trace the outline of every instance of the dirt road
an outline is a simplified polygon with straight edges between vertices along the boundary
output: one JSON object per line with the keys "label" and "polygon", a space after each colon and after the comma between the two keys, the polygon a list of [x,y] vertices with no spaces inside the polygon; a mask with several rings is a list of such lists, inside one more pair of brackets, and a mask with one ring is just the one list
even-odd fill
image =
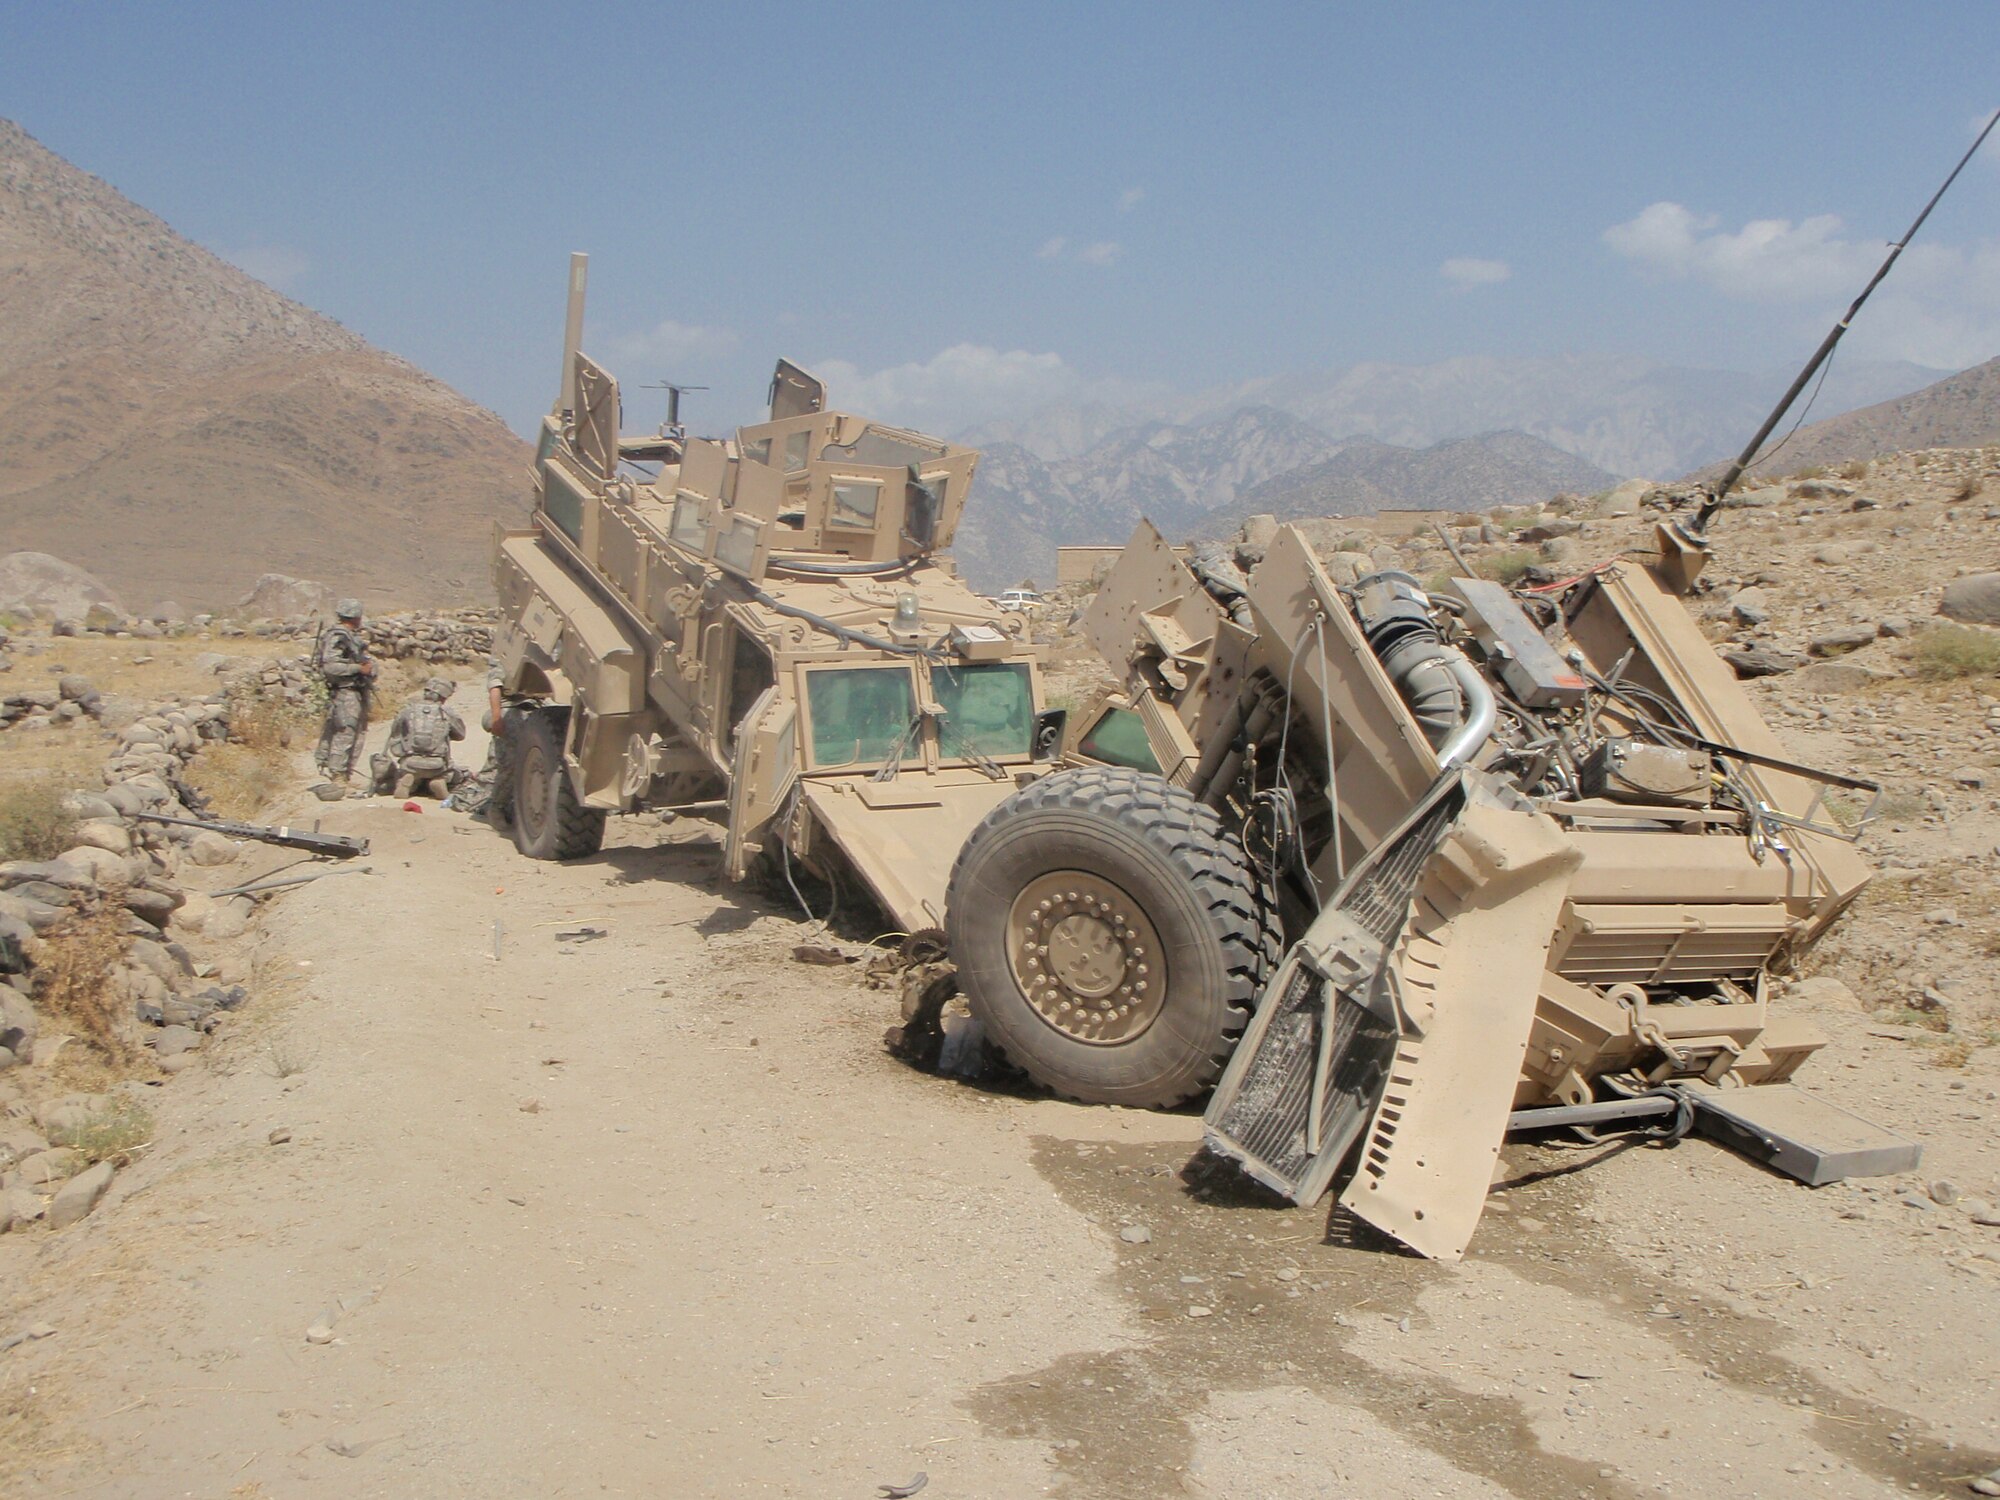
{"label": "dirt road", "polygon": [[[924,1472],[933,1497],[1776,1495],[1954,1494],[2000,1459],[1993,1339],[2000,1326],[2000,1233],[1918,1200],[1916,1181],[1806,1191],[1709,1147],[1606,1149],[1509,1148],[1508,1179],[1463,1266],[1443,1267],[1348,1244],[1324,1211],[1277,1210],[1210,1176],[1183,1177],[1199,1120],[1059,1105],[919,1075],[881,1051],[894,997],[790,956],[810,933],[792,910],[711,885],[715,847],[696,826],[614,822],[610,848],[575,866],[534,865],[463,815],[379,801],[308,810],[375,843],[368,871],[321,879],[274,903],[255,934],[254,1006],[189,1071],[149,1097],[159,1135],[97,1214],[63,1233],[0,1238],[0,1332],[43,1321],[57,1331],[0,1355],[0,1382],[24,1418],[7,1493],[98,1496],[870,1496]],[[1932,1140],[1925,1173],[1993,1197],[1996,1079],[1920,1067],[1853,1014],[1819,1016],[1838,1038],[1814,1080],[1837,1097]],[[280,862],[264,850],[216,880]]]}

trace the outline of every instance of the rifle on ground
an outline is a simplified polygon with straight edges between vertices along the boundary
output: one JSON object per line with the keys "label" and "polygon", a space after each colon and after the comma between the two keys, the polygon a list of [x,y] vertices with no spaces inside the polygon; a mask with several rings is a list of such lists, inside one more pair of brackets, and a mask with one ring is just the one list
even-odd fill
{"label": "rifle on ground", "polygon": [[203,829],[235,838],[244,838],[342,859],[366,855],[371,845],[367,839],[292,828],[288,826],[272,827],[232,821],[182,818],[147,812],[134,814],[137,819],[154,823]]}

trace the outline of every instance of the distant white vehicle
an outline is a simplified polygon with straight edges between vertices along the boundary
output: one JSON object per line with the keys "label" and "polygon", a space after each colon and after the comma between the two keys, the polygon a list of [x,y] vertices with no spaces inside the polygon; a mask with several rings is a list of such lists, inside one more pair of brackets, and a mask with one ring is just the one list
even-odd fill
{"label": "distant white vehicle", "polygon": [[1010,612],[1031,612],[1043,603],[1043,598],[1037,591],[1030,589],[1014,589],[1001,592],[996,598],[996,602],[999,609]]}

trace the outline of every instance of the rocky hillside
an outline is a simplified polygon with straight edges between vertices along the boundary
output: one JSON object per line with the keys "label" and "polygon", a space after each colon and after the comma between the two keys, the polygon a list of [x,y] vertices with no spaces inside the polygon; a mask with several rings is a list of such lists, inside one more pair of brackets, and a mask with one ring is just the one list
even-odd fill
{"label": "rocky hillside", "polygon": [[[1824,467],[1920,449],[1973,447],[2000,442],[2000,357],[1906,395],[1803,426],[1759,467],[1766,472],[1793,473],[1807,467]],[[1712,478],[1722,473],[1723,464],[1704,468],[1697,477]]]}
{"label": "rocky hillside", "polygon": [[269,570],[329,579],[374,603],[448,603],[484,595],[488,542],[494,520],[523,513],[528,450],[497,417],[434,379],[221,261],[100,181],[63,161],[10,122],[0,120],[0,496],[7,518],[6,547],[49,552],[89,569],[137,609],[167,597],[193,609],[233,604],[246,578]]}

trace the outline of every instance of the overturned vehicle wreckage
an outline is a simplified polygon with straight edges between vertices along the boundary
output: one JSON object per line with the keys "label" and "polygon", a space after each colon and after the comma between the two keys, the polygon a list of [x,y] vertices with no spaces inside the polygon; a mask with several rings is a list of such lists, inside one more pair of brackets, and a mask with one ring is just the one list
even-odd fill
{"label": "overturned vehicle wreckage", "polygon": [[[1095,647],[1126,670],[1128,688],[1073,727],[1073,759],[1092,763],[1038,780],[992,811],[960,854],[947,904],[950,949],[970,1012],[1014,1063],[1050,1089],[1081,1099],[1170,1106],[1214,1086],[1205,1121],[1207,1147],[1301,1204],[1340,1186],[1343,1205],[1427,1256],[1458,1257],[1476,1226],[1502,1139],[1510,1128],[1632,1121],[1711,1134],[1811,1183],[1911,1167],[1918,1148],[1790,1085],[1823,1036],[1768,1007],[1772,976],[1821,935],[1869,878],[1852,842],[1874,784],[1794,764],[1678,600],[1703,558],[1664,527],[1657,564],[1618,561],[1541,590],[1458,577],[1434,593],[1393,570],[1336,586],[1296,530],[1283,527],[1247,575],[1215,551],[1184,561],[1144,522],[1100,589],[1084,623]],[[1831,792],[1854,800],[1847,827],[1828,804]]]}

